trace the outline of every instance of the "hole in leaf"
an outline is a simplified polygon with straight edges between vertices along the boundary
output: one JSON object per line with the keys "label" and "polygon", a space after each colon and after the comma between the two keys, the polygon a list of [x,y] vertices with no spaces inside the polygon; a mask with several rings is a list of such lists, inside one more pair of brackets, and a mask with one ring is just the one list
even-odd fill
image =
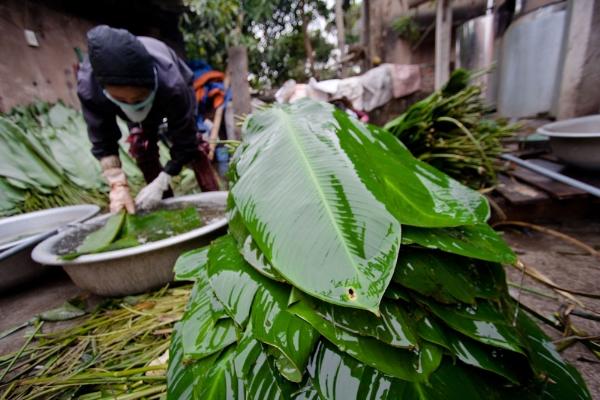
{"label": "hole in leaf", "polygon": [[350,300],[354,300],[356,299],[356,295],[353,288],[348,288],[348,297]]}

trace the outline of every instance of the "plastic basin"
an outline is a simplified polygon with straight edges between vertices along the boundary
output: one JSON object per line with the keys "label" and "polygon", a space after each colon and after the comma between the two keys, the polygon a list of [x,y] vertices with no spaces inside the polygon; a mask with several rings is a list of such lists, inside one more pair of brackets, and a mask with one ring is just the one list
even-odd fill
{"label": "plastic basin", "polygon": [[[83,255],[73,260],[64,260],[56,253],[56,247],[64,237],[82,229],[82,226],[71,228],[40,243],[33,251],[32,258],[39,263],[52,266],[61,266],[77,286],[102,296],[121,296],[142,293],[162,286],[173,280],[173,265],[181,253],[208,244],[217,237],[225,233],[228,219],[224,215],[197,229],[165,239],[130,248],[89,255]],[[227,192],[207,192],[164,200],[162,205],[192,204],[196,206],[211,206],[225,209]],[[110,215],[106,214],[90,220],[85,224],[97,224],[107,219]]]}
{"label": "plastic basin", "polygon": [[52,232],[72,224],[82,222],[96,215],[101,209],[95,205],[78,205],[55,208],[8,217],[0,220],[0,252],[4,253],[18,246],[26,245],[13,254],[0,260],[0,293],[28,282],[42,275],[46,270],[31,258],[31,250],[45,237],[45,233]]}
{"label": "plastic basin", "polygon": [[568,164],[579,168],[597,171],[600,170],[600,114],[590,116],[564,120],[544,125],[537,130],[538,133],[549,137],[553,153],[561,160]]}

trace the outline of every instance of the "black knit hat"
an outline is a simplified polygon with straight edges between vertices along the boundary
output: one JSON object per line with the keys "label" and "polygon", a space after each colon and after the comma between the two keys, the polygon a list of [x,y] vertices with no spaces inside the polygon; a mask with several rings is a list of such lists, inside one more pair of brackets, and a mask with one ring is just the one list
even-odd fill
{"label": "black knit hat", "polygon": [[154,68],[154,60],[140,41],[132,34],[126,30],[113,28],[106,25],[100,25],[88,31],[87,36],[89,57],[95,78],[102,86],[111,85],[125,85],[149,87],[153,88],[155,83]]}

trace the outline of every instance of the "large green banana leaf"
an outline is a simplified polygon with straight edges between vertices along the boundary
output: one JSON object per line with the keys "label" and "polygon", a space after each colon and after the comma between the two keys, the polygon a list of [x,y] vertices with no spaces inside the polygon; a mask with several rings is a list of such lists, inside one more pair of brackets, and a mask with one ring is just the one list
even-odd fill
{"label": "large green banana leaf", "polygon": [[403,244],[417,244],[427,248],[438,249],[447,252],[488,261],[508,264],[512,264],[516,262],[516,256],[499,234],[486,224],[479,224],[477,225],[467,225],[453,228],[431,229],[408,226],[405,227],[403,239]]}
{"label": "large green banana leaf", "polygon": [[[238,211],[257,244],[276,270],[286,279],[305,292],[329,302],[378,312],[379,303],[393,272],[400,244],[400,225],[381,202],[377,200],[364,184],[350,159],[340,146],[330,108],[317,103],[303,102],[288,108],[271,108],[252,117],[245,133],[246,144],[237,161],[238,180],[231,190]],[[294,215],[293,220],[286,216]]]}
{"label": "large green banana leaf", "polygon": [[206,267],[208,260],[208,252],[211,246],[206,246],[201,248],[189,251],[183,254],[178,258],[174,267],[175,281],[195,281],[200,273],[200,270]]}
{"label": "large green banana leaf", "polygon": [[223,305],[228,315],[244,330],[249,317],[254,298],[259,287],[263,280],[256,271],[247,267],[246,263],[238,251],[235,240],[229,235],[215,241],[211,247],[208,256],[211,261],[208,266],[208,275],[211,287],[217,297]]}
{"label": "large green banana leaf", "polygon": [[5,177],[10,178],[24,182],[31,187],[41,186],[45,188],[53,188],[59,186],[62,180],[61,175],[50,165],[46,161],[39,158],[38,154],[31,141],[20,128],[6,118],[0,117],[0,142],[4,144],[0,148],[0,175]]}
{"label": "large green banana leaf", "polygon": [[338,125],[337,132],[341,145],[353,162],[357,173],[379,200],[383,202],[398,221],[404,224],[423,227],[448,227],[471,224],[485,223],[490,213],[488,202],[482,195],[466,187],[427,164],[414,158],[404,145],[388,132],[373,126],[367,127],[350,118],[345,112],[338,110],[333,112]]}
{"label": "large green banana leaf", "polygon": [[[219,343],[221,324],[235,325],[236,335],[186,364],[182,332],[173,337],[174,354],[168,369],[169,398],[192,399],[284,399],[297,400],[394,399],[405,400],[472,399],[591,399],[580,375],[560,358],[540,329],[510,300],[501,263],[514,262],[515,255],[504,242],[484,221],[487,210],[472,193],[456,202],[430,193],[438,209],[421,210],[424,223],[402,226],[404,247],[398,250],[389,235],[400,238],[399,221],[411,206],[399,200],[389,202],[385,199],[402,189],[401,183],[408,172],[423,177],[438,174],[411,160],[404,150],[389,151],[400,145],[319,103],[306,102],[261,112],[248,120],[245,129],[247,140],[234,159],[230,234],[213,242],[207,250],[184,254],[177,263],[177,276],[196,281],[196,288],[182,322],[200,345]],[[345,287],[348,270],[357,273],[371,303],[355,304],[360,298],[339,299],[339,287]],[[370,158],[387,148],[384,159],[396,154],[397,176]],[[465,207],[464,211],[444,213],[444,205]],[[377,262],[356,264],[379,252]],[[364,143],[363,157],[353,141]],[[428,182],[424,187],[432,193],[438,190]],[[194,323],[205,320],[212,322],[201,327]],[[379,178],[386,175],[396,180],[385,182]],[[325,206],[340,213],[328,215]],[[198,308],[200,298],[211,299]],[[339,253],[344,243],[349,253]],[[342,124],[357,126],[339,129]],[[450,182],[444,177],[435,182]]]}
{"label": "large green banana leaf", "polygon": [[304,319],[314,327],[322,335],[341,349],[353,357],[391,376],[408,381],[425,381],[428,377],[440,364],[442,353],[438,346],[423,344],[420,350],[416,352],[395,348],[371,337],[357,335],[345,330],[337,328],[322,318],[304,301],[298,301],[290,307],[290,311]]}
{"label": "large green banana leaf", "polygon": [[191,294],[187,309],[182,318],[181,329],[184,359],[201,359],[211,355],[220,351],[236,341],[238,336],[234,321],[228,318],[220,318],[219,314],[214,312],[211,304],[214,300],[215,293],[211,291],[206,270],[202,270],[194,286]]}
{"label": "large green banana leaf", "polygon": [[429,296],[443,303],[454,303],[458,302],[474,304],[476,298],[497,299],[504,295],[506,288],[505,275],[501,264],[489,263],[429,250],[413,248],[403,248],[392,280],[401,285],[416,291],[423,295]]}
{"label": "large green banana leaf", "polygon": [[22,190],[12,185],[4,178],[0,176],[0,216],[9,215],[13,213],[17,210],[19,204],[24,200],[25,196]]}

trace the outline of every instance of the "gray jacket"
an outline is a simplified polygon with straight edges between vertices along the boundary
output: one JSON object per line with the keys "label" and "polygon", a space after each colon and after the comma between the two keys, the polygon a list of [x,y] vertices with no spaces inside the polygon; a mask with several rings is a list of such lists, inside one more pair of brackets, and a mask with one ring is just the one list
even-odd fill
{"label": "gray jacket", "polygon": [[[171,143],[171,160],[164,166],[164,171],[171,175],[178,175],[183,166],[192,160],[197,153],[196,134],[196,99],[192,88],[193,73],[177,55],[174,51],[161,41],[147,37],[138,37],[155,61],[158,81],[158,86],[152,108],[145,120],[140,124],[146,135],[150,136],[157,135],[157,130],[165,117],[168,121],[167,137]],[[88,127],[88,133],[92,146],[92,154],[98,158],[118,154],[118,142],[121,137],[121,132],[116,122],[117,116],[128,122],[125,114],[103,94],[103,90],[94,77],[90,62],[86,59],[80,66],[78,74],[78,95],[82,105],[83,114]],[[138,124],[129,122],[130,128]]]}

